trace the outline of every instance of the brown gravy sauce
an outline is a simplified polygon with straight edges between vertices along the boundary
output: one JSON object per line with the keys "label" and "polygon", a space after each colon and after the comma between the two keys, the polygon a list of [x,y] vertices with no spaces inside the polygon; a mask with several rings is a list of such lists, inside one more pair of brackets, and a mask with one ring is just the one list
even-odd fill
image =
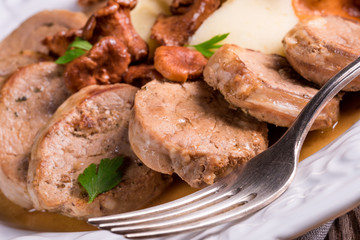
{"label": "brown gravy sauce", "polygon": [[[34,211],[29,211],[18,206],[9,201],[1,192],[0,194],[0,220],[11,226],[22,229],[26,229],[38,231],[57,232],[84,231],[95,230],[95,228],[82,221],[66,217],[59,214]],[[342,102],[341,103],[341,113],[339,122],[332,128],[326,130],[310,132],[304,144],[300,157],[301,160],[309,156],[328,144],[353,125],[356,121],[360,120],[360,92],[355,93],[346,93]],[[171,186],[166,192],[149,206],[152,206],[170,201],[192,193],[196,191],[196,189],[192,189],[179,179],[175,179],[174,183]],[[269,136],[279,136],[283,133],[284,129],[280,128],[270,127]]]}

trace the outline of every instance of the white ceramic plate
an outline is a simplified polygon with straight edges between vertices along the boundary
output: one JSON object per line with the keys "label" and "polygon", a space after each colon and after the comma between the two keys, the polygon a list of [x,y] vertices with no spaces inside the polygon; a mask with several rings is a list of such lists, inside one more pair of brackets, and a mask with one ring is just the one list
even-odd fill
{"label": "white ceramic plate", "polygon": [[[319,225],[346,212],[360,204],[360,163],[359,159],[360,153],[360,120],[344,134],[328,146],[300,163],[296,177],[288,190],[278,199],[267,207],[244,220],[215,227],[201,232],[185,234],[176,236],[170,239],[219,239],[223,240],[230,239],[288,239],[298,236]],[[74,0],[63,0],[59,1],[53,0],[0,0],[0,40],[8,34],[21,22],[38,11],[46,9],[60,9],[79,10]],[[8,227],[0,223],[0,239],[59,239],[63,240],[68,239],[124,239],[120,236],[104,231],[61,233],[43,233],[21,230]]]}

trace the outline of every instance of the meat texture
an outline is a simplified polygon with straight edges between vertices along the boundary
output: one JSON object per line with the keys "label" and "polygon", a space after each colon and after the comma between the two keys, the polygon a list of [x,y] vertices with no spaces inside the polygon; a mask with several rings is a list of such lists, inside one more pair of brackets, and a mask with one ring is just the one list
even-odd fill
{"label": "meat texture", "polygon": [[202,76],[203,70],[207,63],[207,59],[199,52],[185,47],[175,46],[160,46],[155,50],[154,65],[155,69],[159,72],[166,78],[169,80],[177,82],[184,82],[188,79],[196,79]]}
{"label": "meat texture", "polygon": [[[28,184],[30,195],[36,209],[59,212],[72,217],[83,218],[113,214],[138,209],[157,197],[171,181],[171,177],[152,171],[141,163],[132,152],[128,139],[128,124],[131,113],[135,94],[138,89],[125,83],[103,86],[96,85],[85,88],[70,97],[57,111],[47,125],[37,136],[32,151],[28,174]],[[124,155],[125,159],[122,169],[123,175],[122,181],[115,188],[96,197],[92,203],[88,203],[88,197],[85,191],[79,184],[77,180],[79,175],[91,164],[99,164],[102,158],[112,158]]]}
{"label": "meat texture", "polygon": [[28,165],[31,145],[38,130],[45,125],[47,121],[52,115],[60,104],[70,95],[63,83],[63,74],[64,68],[51,62],[43,62],[24,67],[14,73],[6,82],[0,92],[0,146],[2,146],[0,150],[0,187],[2,191],[10,200],[19,205],[26,208],[31,208],[32,204],[29,198],[26,185]]}
{"label": "meat texture", "polygon": [[[201,25],[215,10],[219,8],[221,1],[219,0],[194,0],[191,6],[187,5],[191,2],[182,0],[178,1],[175,0],[172,5],[171,9],[176,12],[179,11],[185,13],[181,15],[166,16],[160,15],[153,26],[151,32],[151,37],[162,45],[171,46],[181,46],[187,43],[190,36],[192,36],[195,32]],[[185,8],[180,7],[183,2],[185,4]]]}
{"label": "meat texture", "polygon": [[202,81],[180,83],[162,82],[154,80],[146,85],[136,94],[133,117],[130,121],[129,134],[130,143],[135,154],[150,168],[156,171],[168,174],[176,173],[192,187],[201,187],[212,183],[229,172],[238,165],[244,164],[250,159],[267,148],[267,127],[265,123],[261,123],[251,117],[246,116],[243,112],[230,109],[228,104],[219,93],[215,92],[206,84]]}
{"label": "meat texture", "polygon": [[44,61],[48,61],[52,60],[52,58],[44,54],[28,50],[25,50],[15,54],[1,58],[0,59],[0,88],[8,77],[16,70],[20,67],[22,67],[30,64],[39,62]]}
{"label": "meat texture", "polygon": [[[245,49],[235,45],[231,45],[227,44],[220,48],[210,59],[204,71],[204,79],[208,84],[222,93],[227,101],[233,105],[242,109],[250,115],[261,121],[263,121],[284,127],[289,127],[303,108],[316,93],[318,90],[312,87],[294,71],[284,57],[273,54],[264,54],[256,51]],[[334,98],[325,107],[316,119],[311,130],[327,128],[331,126],[338,120],[339,110],[339,98]]]}
{"label": "meat texture", "polygon": [[97,43],[93,47],[89,52],[67,64],[64,78],[66,86],[74,93],[84,87],[91,85],[100,84],[98,85],[116,83],[121,81],[123,76],[126,72],[130,63],[130,56],[125,45],[116,38],[108,36],[103,38]]}
{"label": "meat texture", "polygon": [[48,49],[40,42],[48,35],[52,35],[58,32],[70,29],[76,29],[80,28],[85,24],[87,19],[85,15],[81,13],[76,13],[64,10],[55,10],[51,11],[43,11],[34,15],[21,24],[19,27],[0,43],[0,58],[6,57],[20,52],[24,50],[30,50],[48,54]]}
{"label": "meat texture", "polygon": [[[322,86],[334,75],[351,62],[360,56],[360,23],[358,22],[347,20],[343,18],[334,16],[307,19],[298,23],[293,29],[288,32],[283,41],[286,57],[295,70],[308,80]],[[360,91],[360,78],[359,76],[343,89],[345,91]]]}

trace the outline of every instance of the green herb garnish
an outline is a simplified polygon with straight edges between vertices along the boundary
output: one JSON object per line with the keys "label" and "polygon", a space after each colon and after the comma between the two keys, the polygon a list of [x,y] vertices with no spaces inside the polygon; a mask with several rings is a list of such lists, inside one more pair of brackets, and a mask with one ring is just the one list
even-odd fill
{"label": "green herb garnish", "polygon": [[91,203],[98,195],[102,193],[110,190],[116,186],[121,182],[122,178],[122,173],[117,169],[122,165],[123,161],[123,157],[117,157],[113,159],[102,159],[99,165],[93,164],[89,165],[84,171],[78,178],[78,182],[84,187],[87,192],[89,196],[88,203]]}
{"label": "green herb garnish", "polygon": [[65,64],[70,62],[79,57],[83,55],[92,48],[92,44],[85,40],[79,37],[75,37],[77,38],[71,43],[69,45],[64,55],[58,58],[55,62],[55,63],[60,64]]}
{"label": "green herb garnish", "polygon": [[214,53],[213,49],[217,49],[224,45],[220,44],[217,44],[226,38],[231,33],[227,33],[225,34],[217,35],[212,38],[211,39],[196,45],[191,45],[188,47],[193,47],[207,58],[211,57]]}

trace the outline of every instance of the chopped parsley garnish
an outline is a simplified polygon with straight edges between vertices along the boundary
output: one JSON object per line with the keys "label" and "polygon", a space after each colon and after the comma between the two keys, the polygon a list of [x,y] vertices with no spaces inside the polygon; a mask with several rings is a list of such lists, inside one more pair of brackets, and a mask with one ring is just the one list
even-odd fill
{"label": "chopped parsley garnish", "polygon": [[101,193],[109,191],[120,183],[122,179],[122,173],[117,169],[122,165],[123,161],[123,157],[117,157],[113,159],[106,158],[101,160],[100,165],[93,164],[89,165],[84,171],[83,173],[79,175],[78,180],[80,184],[84,187],[87,192],[89,196],[88,204],[90,203]]}
{"label": "chopped parsley garnish", "polygon": [[207,58],[211,57],[214,53],[213,49],[214,50],[219,48],[224,45],[220,44],[217,44],[226,38],[231,33],[227,33],[225,34],[217,35],[212,38],[211,39],[206,41],[199,44],[194,45],[190,45],[189,47],[193,47]]}
{"label": "chopped parsley garnish", "polygon": [[79,37],[75,37],[77,38],[70,44],[69,45],[64,55],[58,58],[55,62],[55,63],[60,64],[65,64],[70,62],[79,57],[83,55],[92,48],[92,44],[85,40]]}

